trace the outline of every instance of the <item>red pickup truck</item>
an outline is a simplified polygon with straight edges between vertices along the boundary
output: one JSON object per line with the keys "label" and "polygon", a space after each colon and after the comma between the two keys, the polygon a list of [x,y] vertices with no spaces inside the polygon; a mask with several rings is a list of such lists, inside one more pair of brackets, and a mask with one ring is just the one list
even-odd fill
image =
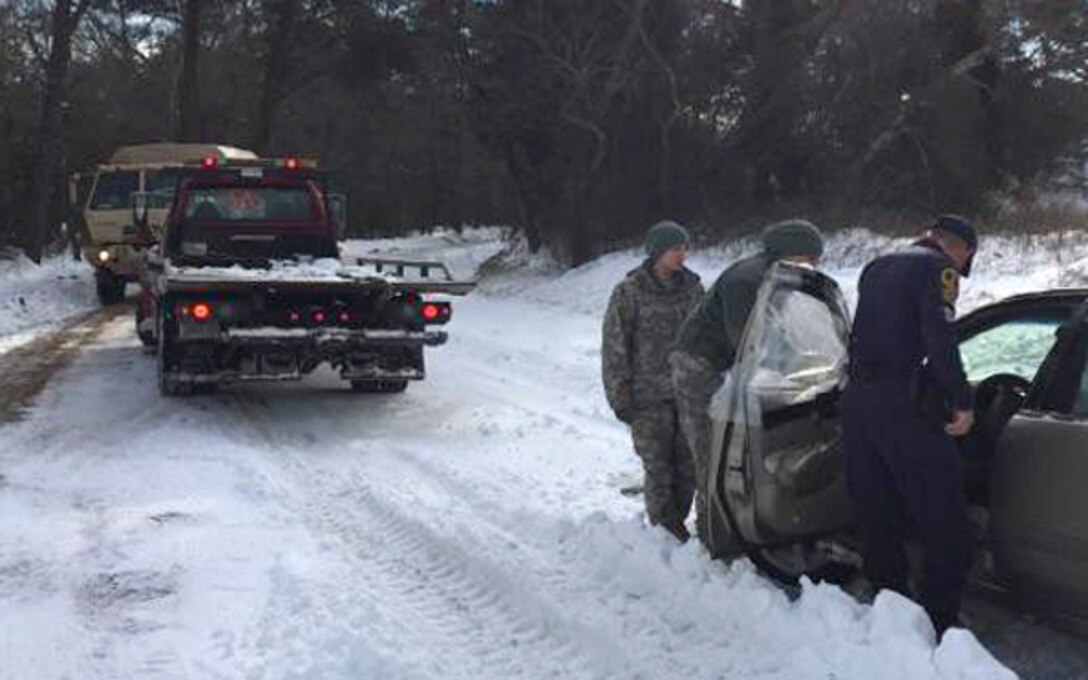
{"label": "red pickup truck", "polygon": [[454,280],[444,263],[383,257],[340,258],[338,240],[342,227],[323,175],[293,158],[220,167],[210,156],[202,165],[181,174],[160,242],[147,251],[136,328],[143,342],[157,349],[160,392],[168,397],[206,391],[226,382],[296,380],[327,363],[360,392],[398,392],[425,376],[423,347],[444,344],[448,334],[435,328],[451,320],[451,296],[467,294],[475,283]]}

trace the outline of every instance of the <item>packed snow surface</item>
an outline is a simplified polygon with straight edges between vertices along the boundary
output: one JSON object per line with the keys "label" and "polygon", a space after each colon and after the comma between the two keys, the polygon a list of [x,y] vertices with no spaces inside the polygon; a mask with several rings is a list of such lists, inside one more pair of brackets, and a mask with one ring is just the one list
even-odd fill
{"label": "packed snow surface", "polygon": [[[455,302],[448,345],[428,352],[429,378],[401,395],[353,395],[332,372],[319,372],[298,385],[241,385],[204,398],[164,399],[156,393],[154,357],[141,352],[129,317],[110,322],[69,368],[53,379],[26,420],[0,429],[0,678],[397,678],[412,679],[549,678],[923,679],[994,680],[1014,677],[966,630],[949,635],[937,647],[925,613],[903,597],[882,593],[872,605],[860,604],[834,586],[808,584],[795,601],[756,573],[748,561],[711,562],[693,541],[683,546],[642,522],[641,499],[619,493],[642,476],[625,427],[611,418],[599,384],[599,323],[610,288],[641,259],[636,252],[616,253],[564,274],[542,257],[516,256],[489,265],[481,290]],[[1031,248],[986,251],[965,291],[968,307],[998,295],[1084,277],[1057,257],[1088,250],[1078,239],[1076,248],[1042,254]],[[497,229],[350,245],[352,249],[445,257],[465,277],[505,245]],[[826,264],[850,290],[857,268],[877,250],[892,245],[862,231],[835,238]],[[708,282],[745,247],[695,253],[692,265]],[[30,286],[30,274],[0,274],[0,291],[48,288],[52,277]],[[63,307],[67,294],[43,292],[41,305]]]}

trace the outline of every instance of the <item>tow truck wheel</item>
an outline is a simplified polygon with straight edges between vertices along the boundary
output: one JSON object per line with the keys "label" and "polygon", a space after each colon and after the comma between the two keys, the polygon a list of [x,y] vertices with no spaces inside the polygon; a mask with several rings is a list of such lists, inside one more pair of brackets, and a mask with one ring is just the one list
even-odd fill
{"label": "tow truck wheel", "polygon": [[405,391],[408,384],[408,380],[351,380],[352,391],[362,393],[397,393]]}
{"label": "tow truck wheel", "polygon": [[187,382],[181,382],[170,375],[170,365],[173,359],[172,349],[167,338],[167,333],[163,326],[161,315],[158,321],[158,341],[157,364],[158,380],[160,395],[168,397],[189,395],[192,391],[192,384]]}
{"label": "tow truck wheel", "polygon": [[135,314],[136,327],[138,338],[145,347],[154,347],[156,344],[155,334],[149,329],[145,329],[141,328],[146,317],[142,303],[137,303]]}
{"label": "tow truck wheel", "polygon": [[98,268],[95,272],[96,291],[98,299],[102,305],[111,305],[123,301],[126,283],[124,279],[103,268]]}

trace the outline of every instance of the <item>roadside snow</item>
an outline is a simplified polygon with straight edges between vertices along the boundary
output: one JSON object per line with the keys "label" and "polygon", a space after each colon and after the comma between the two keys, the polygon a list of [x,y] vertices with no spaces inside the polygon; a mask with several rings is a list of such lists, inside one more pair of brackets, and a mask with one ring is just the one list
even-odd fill
{"label": "roadside snow", "polygon": [[[1016,236],[995,235],[983,238],[972,276],[962,281],[958,312],[962,314],[984,304],[1015,294],[1051,288],[1088,287],[1088,232],[1069,231],[1055,234]],[[640,250],[635,249],[608,254],[566,273],[545,255],[528,255],[523,249],[507,255],[508,269],[483,281],[480,293],[506,297],[515,297],[584,314],[603,314],[612,288],[626,273],[640,264],[644,256]],[[837,279],[851,305],[855,304],[857,280],[865,264],[876,256],[909,244],[913,239],[888,237],[863,229],[851,229],[834,233],[829,238],[820,268]],[[758,241],[750,238],[723,246],[695,249],[688,259],[688,267],[701,277],[708,288],[725,268],[739,258],[758,251]]]}
{"label": "roadside snow", "polygon": [[14,346],[28,341],[44,330],[55,327],[77,314],[94,309],[97,305],[94,292],[93,271],[90,266],[73,260],[68,256],[57,256],[46,259],[40,267],[21,255],[15,259],[0,259],[0,354]]}

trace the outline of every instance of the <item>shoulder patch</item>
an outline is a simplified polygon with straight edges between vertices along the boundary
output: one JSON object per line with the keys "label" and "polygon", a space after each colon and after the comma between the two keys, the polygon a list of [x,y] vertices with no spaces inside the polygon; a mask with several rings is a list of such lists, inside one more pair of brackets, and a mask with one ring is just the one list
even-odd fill
{"label": "shoulder patch", "polygon": [[959,273],[953,268],[946,268],[942,270],[940,275],[942,291],[945,302],[950,305],[954,305],[958,299],[959,289]]}

